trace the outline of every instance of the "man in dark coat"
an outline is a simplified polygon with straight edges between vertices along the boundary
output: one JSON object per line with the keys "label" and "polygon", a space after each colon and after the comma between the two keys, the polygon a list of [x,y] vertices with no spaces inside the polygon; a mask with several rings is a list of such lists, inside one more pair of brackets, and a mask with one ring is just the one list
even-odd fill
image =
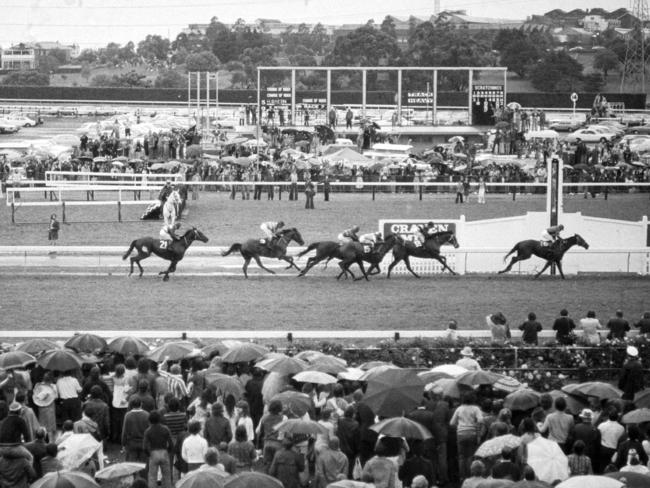
{"label": "man in dark coat", "polygon": [[574,343],[573,336],[573,331],[576,327],[574,321],[570,318],[567,309],[562,309],[560,313],[560,317],[556,319],[554,323],[553,328],[556,332],[556,340],[561,344],[566,345],[570,345]]}
{"label": "man in dark coat", "polygon": [[356,457],[359,451],[360,435],[359,424],[354,418],[355,412],[355,408],[353,405],[349,405],[345,410],[343,416],[339,418],[337,426],[337,431],[339,439],[341,451],[348,457],[348,478],[352,479],[352,472]]}
{"label": "man in dark coat", "polygon": [[574,426],[573,437],[574,442],[580,440],[585,443],[585,447],[584,454],[591,459],[592,466],[597,466],[598,460],[598,452],[597,448],[600,444],[601,440],[600,436],[600,432],[592,423],[593,412],[589,409],[584,409],[579,413],[580,422]]}
{"label": "man in dark coat", "polygon": [[423,445],[421,441],[417,441],[412,443],[411,455],[405,461],[403,465],[399,468],[398,475],[404,486],[411,486],[413,480],[416,476],[421,475],[427,479],[429,486],[434,485],[434,469],[432,463],[427,458],[423,457]]}
{"label": "man in dark coat", "polygon": [[637,348],[633,346],[628,346],[626,351],[627,353],[627,358],[623,366],[618,386],[623,392],[622,400],[633,400],[635,393],[643,389],[644,387],[644,374],[643,367],[638,357],[639,353]]}
{"label": "man in dark coat", "polygon": [[41,465],[42,458],[46,456],[46,449],[47,443],[44,441],[47,434],[45,427],[39,427],[34,434],[34,441],[27,443],[23,446],[33,455],[33,466],[37,476],[39,478],[43,476]]}
{"label": "man in dark coat", "polygon": [[275,477],[283,484],[284,488],[300,488],[300,482],[299,475],[305,468],[305,461],[302,455],[296,452],[292,449],[293,443],[290,439],[286,438],[282,442],[283,447],[276,452],[269,470],[269,475]]}
{"label": "man in dark coat", "polygon": [[609,339],[624,339],[627,332],[630,331],[630,326],[627,320],[623,319],[623,313],[621,310],[617,310],[614,318],[610,319],[606,327],[610,331],[607,337]]}

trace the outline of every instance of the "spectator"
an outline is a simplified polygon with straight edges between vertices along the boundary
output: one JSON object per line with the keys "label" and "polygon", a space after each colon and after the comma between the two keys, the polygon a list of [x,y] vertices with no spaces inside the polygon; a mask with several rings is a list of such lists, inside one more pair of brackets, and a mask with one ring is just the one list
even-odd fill
{"label": "spectator", "polygon": [[228,443],[222,441],[218,446],[219,459],[219,463],[223,466],[225,471],[231,475],[236,474],[237,470],[237,463],[236,459],[227,452],[228,448]]}
{"label": "spectator", "polygon": [[222,464],[219,461],[219,450],[215,447],[208,447],[205,457],[205,463],[198,470],[215,469],[219,469],[225,476],[229,475],[225,471]]}
{"label": "spectator", "polygon": [[623,392],[622,399],[624,400],[633,401],[635,393],[636,393],[644,388],[644,372],[643,367],[638,357],[639,353],[637,348],[633,346],[628,346],[626,350],[627,358],[622,368],[621,375],[619,381],[618,386]]}
{"label": "spectator", "polygon": [[258,437],[261,441],[263,452],[263,460],[265,468],[267,472],[274,457],[276,452],[281,446],[278,432],[273,428],[288,418],[282,414],[283,405],[279,400],[274,400],[269,403],[268,410],[268,414],[262,417],[258,427]]}
{"label": "spectator", "polygon": [[237,472],[250,471],[253,463],[257,458],[257,454],[254,446],[252,442],[248,440],[245,425],[238,425],[235,431],[235,437],[233,441],[231,441],[228,447],[228,454],[234,457],[237,462]]}
{"label": "spectator", "polygon": [[322,449],[316,457],[315,466],[315,484],[316,488],[324,488],[329,484],[341,479],[347,479],[349,469],[347,456],[341,452],[339,439],[334,436],[329,439],[329,445]]}
{"label": "spectator", "polygon": [[150,393],[150,382],[145,379],[141,379],[137,384],[137,392],[131,395],[128,400],[130,406],[136,397],[140,401],[141,408],[147,412],[153,411],[156,407],[155,399]]}
{"label": "spectator", "polygon": [[94,421],[97,425],[97,432],[99,440],[108,440],[110,435],[110,416],[108,404],[104,401],[105,395],[100,386],[95,383],[90,389],[90,398],[84,407],[84,411],[88,417]]}
{"label": "spectator", "polygon": [[61,421],[70,420],[75,421],[81,419],[82,405],[79,395],[82,389],[77,379],[72,375],[72,371],[67,371],[57,380],[56,385],[59,397],[61,400],[61,407],[60,411]]}
{"label": "spectator", "polygon": [[344,412],[344,415],[337,421],[337,433],[341,451],[348,457],[348,470],[347,477],[351,479],[354,463],[359,451],[360,432],[359,428],[359,424],[354,418],[357,409],[352,405],[348,405]]}
{"label": "spectator", "polygon": [[639,333],[645,335],[649,335],[650,333],[650,312],[644,312],[642,317],[640,321],[635,324],[635,328],[639,328]]}
{"label": "spectator", "polygon": [[422,441],[414,441],[411,447],[411,456],[407,457],[403,465],[399,467],[398,474],[399,479],[402,481],[404,486],[412,486],[414,478],[419,475],[424,476],[428,483],[427,486],[434,484],[434,471],[432,463],[423,456],[423,445]]}
{"label": "spectator", "polygon": [[584,455],[588,456],[591,460],[591,465],[596,467],[597,459],[598,447],[600,443],[600,433],[593,423],[593,414],[592,410],[585,408],[580,412],[579,416],[580,422],[575,425],[574,430],[574,441],[582,441],[584,445]]}
{"label": "spectator", "polygon": [[542,434],[548,433],[548,439],[557,442],[566,454],[573,444],[570,441],[573,434],[574,421],[572,416],[565,412],[566,406],[566,400],[562,397],[557,397],[554,402],[555,412],[548,414],[540,430]]}
{"label": "spectator", "polygon": [[460,352],[461,357],[462,358],[456,361],[456,365],[464,368],[470,371],[476,371],[481,370],[479,363],[473,357],[474,355],[472,350],[469,346],[465,346]]}
{"label": "spectator", "polygon": [[395,463],[387,457],[387,449],[384,442],[380,441],[375,449],[375,455],[367,461],[363,467],[362,477],[362,481],[373,483],[376,488],[395,488],[395,482],[397,473],[397,469]]}
{"label": "spectator", "polygon": [[300,479],[300,474],[305,468],[305,461],[301,455],[293,450],[293,443],[289,438],[285,438],[282,442],[282,448],[275,453],[269,469],[269,474],[279,480],[285,488],[300,488],[301,484]]}
{"label": "spectator", "polygon": [[626,464],[630,464],[630,456],[632,453],[637,456],[639,460],[644,466],[648,464],[648,455],[642,445],[643,437],[638,425],[632,424],[628,424],[627,429],[627,438],[625,441],[619,442],[615,459],[616,466],[620,469]]}
{"label": "spectator", "polygon": [[230,423],[224,416],[224,407],[222,403],[218,402],[212,405],[211,412],[211,416],[205,421],[204,430],[204,434],[209,446],[217,447],[222,442],[230,442],[232,438],[232,432]]}
{"label": "spectator", "polygon": [[600,322],[596,317],[595,311],[588,311],[586,318],[580,319],[579,325],[583,332],[583,337],[589,345],[598,345],[600,342],[600,336],[599,331],[602,330],[602,326]]}
{"label": "spectator", "polygon": [[159,469],[162,477],[160,486],[163,488],[171,488],[172,483],[172,479],[170,455],[173,448],[173,442],[169,428],[161,424],[161,416],[158,411],[154,411],[149,414],[148,420],[150,425],[144,433],[143,444],[144,453],[148,459],[148,476],[149,486],[157,486],[158,476]]}
{"label": "spectator", "polygon": [[126,462],[141,462],[146,463],[146,457],[143,450],[144,433],[149,426],[148,413],[141,408],[141,402],[139,398],[134,398],[131,404],[132,409],[126,413],[122,430],[122,436],[121,443],[126,453]]}
{"label": "spectator", "polygon": [[646,475],[650,474],[650,470],[645,466],[641,462],[638,453],[635,449],[630,449],[628,453],[627,460],[627,464],[619,469],[622,472],[629,472],[641,474]]}
{"label": "spectator", "polygon": [[497,418],[489,427],[489,433],[488,438],[492,438],[503,435],[510,434],[514,433],[514,427],[512,424],[512,413],[510,409],[506,408],[502,408],[499,412]]}
{"label": "spectator", "polygon": [[46,455],[46,449],[47,445],[45,439],[47,432],[44,427],[39,427],[34,433],[34,441],[25,444],[24,446],[31,454],[33,458],[33,466],[37,476],[39,478],[43,476],[41,461]]}
{"label": "spectator", "polygon": [[0,458],[0,486],[15,488],[28,488],[31,482],[35,480],[37,475],[30,461],[22,455],[16,452],[10,451],[3,454]]}
{"label": "spectator", "polygon": [[38,420],[41,425],[46,428],[50,442],[54,442],[56,433],[56,406],[55,401],[58,396],[56,389],[52,382],[52,373],[46,372],[43,377],[42,382],[36,383],[33,390],[32,401],[38,408]]}
{"label": "spectator", "polygon": [[507,318],[500,312],[495,313],[486,317],[486,322],[491,332],[493,342],[506,343],[511,339],[511,335],[509,327],[507,323]]}
{"label": "spectator", "polygon": [[476,398],[474,393],[470,392],[463,396],[461,405],[455,411],[450,421],[450,425],[456,428],[456,432],[458,451],[458,456],[459,474],[462,480],[466,478],[470,475],[470,468],[472,459],[478,447],[478,438],[483,418],[481,411],[476,404]]}
{"label": "spectator", "polygon": [[492,469],[492,477],[496,479],[507,479],[516,482],[521,479],[521,470],[514,461],[513,451],[509,447],[504,447],[501,452],[501,458],[495,464]]}
{"label": "spectator", "polygon": [[207,441],[200,435],[201,429],[201,424],[197,421],[191,421],[188,427],[189,435],[183,440],[181,451],[181,457],[187,465],[188,472],[198,469],[203,464],[208,447]]}
{"label": "spectator", "polygon": [[444,332],[444,339],[452,343],[456,343],[458,338],[457,325],[457,321],[452,319],[448,323],[447,329]]}
{"label": "spectator", "polygon": [[522,332],[522,340],[524,344],[531,345],[538,345],[538,333],[542,331],[542,326],[537,320],[536,314],[531,311],[528,315],[528,320],[521,324],[519,328]]}
{"label": "spectator", "polygon": [[241,399],[236,405],[236,417],[235,424],[237,427],[241,426],[245,427],[246,432],[247,436],[247,440],[252,443],[255,439],[255,435],[253,422],[252,418],[250,414],[250,410],[248,402]]}
{"label": "spectator", "polygon": [[483,462],[479,460],[472,461],[470,468],[470,477],[469,477],[463,481],[461,488],[478,488],[486,479],[486,470],[485,466]]}
{"label": "spectator", "polygon": [[57,458],[58,448],[57,444],[53,443],[46,444],[46,455],[41,459],[41,463],[42,475],[52,472],[56,472],[62,470],[63,468],[62,462]]}
{"label": "spectator", "polygon": [[625,433],[625,429],[618,421],[618,413],[615,408],[611,408],[608,415],[608,420],[600,424],[598,427],[601,437],[599,460],[599,469],[602,470],[611,462],[612,457],[617,451],[619,442]]}
{"label": "spectator", "polygon": [[620,310],[616,310],[615,317],[609,320],[606,327],[609,331],[607,338],[611,340],[612,339],[617,339],[621,340],[624,339],[627,332],[630,331],[630,326],[627,320],[623,319],[623,312]]}
{"label": "spectator", "polygon": [[574,321],[568,316],[569,314],[565,308],[560,311],[560,317],[556,319],[553,325],[553,328],[556,332],[556,340],[562,345],[571,345],[575,342],[573,330],[576,328]]}
{"label": "spectator", "polygon": [[11,444],[20,444],[23,442],[29,442],[32,440],[27,423],[20,415],[22,409],[21,404],[15,401],[10,404],[8,416],[0,423],[0,443]]}
{"label": "spectator", "polygon": [[581,440],[574,441],[573,449],[573,453],[568,456],[569,467],[571,476],[589,475],[593,473],[592,463],[590,457],[585,454],[585,443]]}

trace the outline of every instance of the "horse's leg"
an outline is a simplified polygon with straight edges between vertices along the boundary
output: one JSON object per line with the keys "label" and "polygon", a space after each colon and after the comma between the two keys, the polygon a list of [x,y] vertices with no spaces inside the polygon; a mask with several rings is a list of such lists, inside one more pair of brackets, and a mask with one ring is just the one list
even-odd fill
{"label": "horse's leg", "polygon": [[563,273],[561,261],[557,261],[556,263],[558,271],[559,271],[562,279],[565,279],[565,277]]}
{"label": "horse's leg", "polygon": [[420,278],[420,276],[412,270],[410,263],[410,259],[409,259],[408,255],[404,257],[404,262],[409,272],[410,271],[416,278]]}
{"label": "horse's leg", "polygon": [[247,270],[251,260],[251,257],[245,257],[244,260],[243,271],[246,279],[247,277],[248,279]]}
{"label": "horse's leg", "polygon": [[446,269],[450,271],[452,275],[456,275],[456,271],[455,273],[447,264],[447,262],[446,257],[440,255],[436,258],[443,266],[443,271]]}
{"label": "horse's leg", "polygon": [[544,271],[550,267],[551,263],[551,261],[547,261],[543,268],[535,275],[535,279],[537,279]]}
{"label": "horse's leg", "polygon": [[[367,280],[365,281],[369,281],[369,279],[365,269],[365,267],[363,263],[363,259],[362,258],[358,258],[356,261],[361,270],[363,274],[363,277]],[[362,279],[360,278],[356,279],[355,277],[355,281],[358,280]]]}
{"label": "horse's leg", "polygon": [[162,273],[164,274],[163,281],[168,281],[169,279],[169,274],[170,272],[174,272],[176,267],[176,261],[172,261],[169,266],[167,270],[164,272]]}
{"label": "horse's leg", "polygon": [[393,261],[389,266],[387,272],[387,279],[390,279],[390,276],[393,269],[403,258],[399,257],[396,257],[394,254],[394,258]]}
{"label": "horse's leg", "polygon": [[[379,274],[380,272],[379,264],[377,263],[372,263],[370,267],[369,269],[368,267],[367,273],[368,275],[372,275]],[[376,269],[377,270],[373,272],[374,269]]]}
{"label": "horse's leg", "polygon": [[289,263],[289,266],[286,268],[284,269],[290,269],[293,267],[294,267],[300,272],[301,270],[295,263],[292,257],[288,256],[283,256],[281,259]]}
{"label": "horse's leg", "polygon": [[275,274],[275,272],[265,267],[262,263],[259,256],[257,255],[253,255],[252,257],[256,262],[258,266],[266,271],[271,274]]}
{"label": "horse's leg", "polygon": [[344,275],[347,280],[348,277],[348,272],[354,280],[355,276],[349,268],[351,264],[350,262],[345,261],[341,261],[340,263],[339,261],[339,266],[342,270],[337,277],[337,281],[338,280]]}
{"label": "horse's leg", "polygon": [[518,257],[520,256],[515,256],[511,258],[510,262],[507,266],[507,267],[502,270],[498,272],[498,274],[502,274],[510,271],[514,264],[521,260],[523,260]]}

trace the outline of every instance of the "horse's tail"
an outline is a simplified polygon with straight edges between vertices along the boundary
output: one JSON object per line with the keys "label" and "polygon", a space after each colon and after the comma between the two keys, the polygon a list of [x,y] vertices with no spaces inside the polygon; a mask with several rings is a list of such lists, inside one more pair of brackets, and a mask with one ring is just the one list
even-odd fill
{"label": "horse's tail", "polygon": [[307,246],[304,250],[297,254],[297,257],[301,257],[318,247],[320,243],[318,241]]}
{"label": "horse's tail", "polygon": [[518,243],[504,256],[503,261],[505,262],[511,254],[512,254],[518,250],[519,243]]}
{"label": "horse's tail", "polygon": [[222,252],[221,256],[227,256],[233,252],[240,251],[241,251],[242,245],[239,243],[235,243],[226,251]]}
{"label": "horse's tail", "polygon": [[123,254],[122,259],[125,260],[126,260],[133,250],[136,244],[137,240],[133,240],[130,245],[129,249]]}

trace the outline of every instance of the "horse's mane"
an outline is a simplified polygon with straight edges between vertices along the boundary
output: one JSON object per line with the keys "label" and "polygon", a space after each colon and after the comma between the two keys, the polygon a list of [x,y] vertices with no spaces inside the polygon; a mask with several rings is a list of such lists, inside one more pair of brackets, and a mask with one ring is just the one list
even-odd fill
{"label": "horse's mane", "polygon": [[190,234],[195,231],[194,227],[193,227],[189,229],[184,232],[183,237],[187,237]]}
{"label": "horse's mane", "polygon": [[446,231],[442,231],[436,232],[430,235],[430,239],[432,237],[436,237],[444,235],[453,235],[454,233],[454,231],[448,230],[444,230]]}
{"label": "horse's mane", "polygon": [[281,230],[280,233],[281,235],[285,235],[290,232],[296,232],[296,228],[294,227],[290,227],[292,228],[286,228]]}

